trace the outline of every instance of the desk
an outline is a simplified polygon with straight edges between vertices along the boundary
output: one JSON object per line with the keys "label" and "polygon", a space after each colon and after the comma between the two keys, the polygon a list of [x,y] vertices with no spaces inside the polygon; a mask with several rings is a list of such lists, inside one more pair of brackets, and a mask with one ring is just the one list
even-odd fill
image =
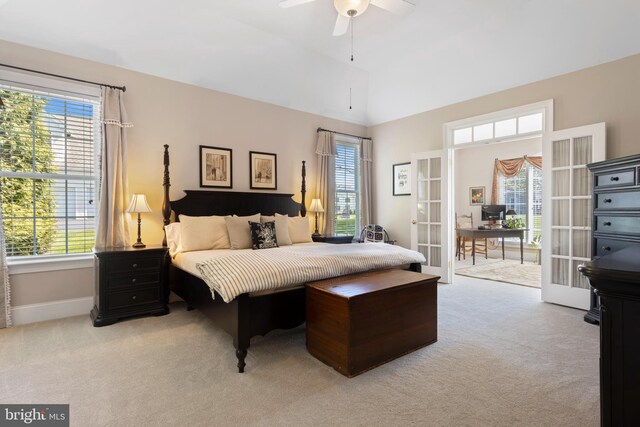
{"label": "desk", "polygon": [[481,230],[476,228],[457,228],[458,235],[457,244],[458,249],[461,250],[460,246],[461,244],[461,238],[464,237],[472,239],[472,251],[473,265],[475,265],[475,239],[494,238],[502,238],[502,259],[505,260],[504,243],[504,238],[517,237],[520,239],[520,243],[521,265],[523,262],[523,246],[524,234],[527,229],[506,229],[504,228],[488,229]]}

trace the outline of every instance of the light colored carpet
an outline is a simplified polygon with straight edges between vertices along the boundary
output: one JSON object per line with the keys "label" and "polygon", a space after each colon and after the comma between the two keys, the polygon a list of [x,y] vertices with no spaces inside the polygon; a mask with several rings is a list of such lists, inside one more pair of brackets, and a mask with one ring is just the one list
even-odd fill
{"label": "light colored carpet", "polygon": [[235,374],[235,360],[229,336],[212,327],[198,311],[186,312],[182,303],[175,303],[169,316],[140,318],[101,328],[92,328],[88,315],[0,330],[0,403],[70,403],[72,426],[286,426],[327,425],[388,426],[392,425],[467,426],[595,426],[599,425],[598,328],[583,321],[583,312],[539,302],[539,291],[530,288],[490,283],[460,277],[456,284],[439,286],[439,342],[349,380],[306,353],[303,327],[274,333],[252,340],[246,374]]}
{"label": "light colored carpet", "polygon": [[541,278],[541,266],[535,263],[525,262],[521,265],[519,260],[499,260],[494,262],[485,263],[481,265],[456,267],[455,274],[501,282],[511,283],[524,286],[540,288]]}

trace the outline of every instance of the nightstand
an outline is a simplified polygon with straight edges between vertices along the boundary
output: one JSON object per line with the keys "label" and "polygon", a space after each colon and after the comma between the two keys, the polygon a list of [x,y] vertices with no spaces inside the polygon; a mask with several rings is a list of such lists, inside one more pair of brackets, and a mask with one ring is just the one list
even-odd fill
{"label": "nightstand", "polygon": [[319,242],[337,244],[348,244],[353,242],[354,235],[312,235],[312,240],[315,242]]}
{"label": "nightstand", "polygon": [[123,318],[141,315],[162,315],[170,313],[167,305],[168,297],[168,290],[165,271],[168,248],[160,246],[148,246],[144,248],[125,248],[94,250],[95,260],[95,305],[90,314],[94,326],[98,327],[112,324]]}

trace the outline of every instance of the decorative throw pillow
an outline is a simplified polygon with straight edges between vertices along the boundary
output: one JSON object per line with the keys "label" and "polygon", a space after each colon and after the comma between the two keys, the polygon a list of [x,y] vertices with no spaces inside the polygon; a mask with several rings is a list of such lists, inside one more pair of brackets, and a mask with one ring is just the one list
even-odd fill
{"label": "decorative throw pillow", "polygon": [[275,216],[261,216],[261,222],[264,223],[268,222],[275,221],[276,238],[279,246],[284,246],[291,245],[292,243],[289,233],[288,222],[289,224],[289,219],[287,215],[276,214]]}
{"label": "decorative throw pillow", "polygon": [[226,217],[225,219],[229,236],[231,249],[247,249],[252,248],[251,232],[249,222],[260,222],[260,213],[250,216],[244,216]]}
{"label": "decorative throw pillow", "polygon": [[277,242],[275,221],[262,223],[248,222],[251,230],[252,248],[254,249],[260,249],[277,248],[278,246]]}
{"label": "decorative throw pillow", "polygon": [[290,217],[289,220],[289,232],[291,239],[292,243],[301,243],[312,242],[312,238],[310,228],[309,217]]}
{"label": "decorative throw pillow", "polygon": [[181,238],[181,243],[184,251],[191,251],[215,249],[227,249],[231,247],[224,216],[195,216],[179,215],[179,219],[181,224],[180,232]]}
{"label": "decorative throw pillow", "polygon": [[169,224],[164,227],[166,235],[167,243],[169,250],[170,256],[173,258],[179,253],[183,251],[181,243],[181,225],[179,222],[175,222]]}

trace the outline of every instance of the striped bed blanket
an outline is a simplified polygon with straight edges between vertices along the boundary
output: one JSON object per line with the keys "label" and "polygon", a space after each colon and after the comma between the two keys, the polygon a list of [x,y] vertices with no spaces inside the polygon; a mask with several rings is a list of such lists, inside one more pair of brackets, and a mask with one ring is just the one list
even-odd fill
{"label": "striped bed blanket", "polygon": [[212,291],[212,296],[216,292],[227,302],[244,293],[284,288],[319,280],[371,270],[389,268],[415,263],[422,263],[426,259],[420,253],[397,246],[381,243],[363,243],[361,244],[337,244],[295,245],[263,250],[248,251],[210,259],[196,265],[203,279]]}

